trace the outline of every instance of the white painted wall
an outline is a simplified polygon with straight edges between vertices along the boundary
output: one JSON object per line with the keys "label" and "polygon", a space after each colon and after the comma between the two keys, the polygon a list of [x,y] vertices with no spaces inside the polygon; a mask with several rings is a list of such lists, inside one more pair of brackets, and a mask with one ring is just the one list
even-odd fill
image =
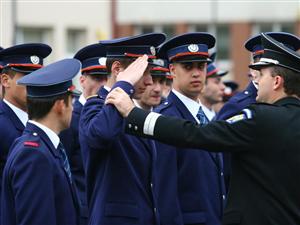
{"label": "white painted wall", "polygon": [[257,21],[270,22],[282,21],[280,22],[293,21],[299,17],[300,13],[300,1],[296,0],[280,0],[282,1],[274,0],[172,0],[118,0],[118,22],[123,23],[143,24],[144,23],[175,23],[179,22],[196,23],[209,23],[212,19],[216,19],[219,22],[229,23],[235,21],[249,21],[253,22]]}
{"label": "white painted wall", "polygon": [[[67,55],[66,48],[66,31],[71,28],[78,29],[82,29],[86,30],[86,43],[84,43],[82,47],[91,43],[95,43],[100,39],[105,39],[110,38],[111,34],[110,11],[110,1],[105,1],[101,0],[97,1],[58,0],[17,0],[17,23],[19,27],[44,28],[48,28],[52,29],[52,36],[53,43],[49,43],[53,48],[52,57],[56,60],[63,58]],[[12,25],[11,16],[11,10],[12,0],[0,0],[0,45],[5,47],[12,45],[12,36],[11,29]]]}

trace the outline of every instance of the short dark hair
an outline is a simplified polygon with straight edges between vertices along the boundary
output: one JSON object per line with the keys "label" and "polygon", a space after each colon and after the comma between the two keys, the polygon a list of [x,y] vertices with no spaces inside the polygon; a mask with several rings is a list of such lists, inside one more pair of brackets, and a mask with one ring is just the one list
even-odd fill
{"label": "short dark hair", "polygon": [[[9,67],[4,67],[1,72],[1,77],[2,75],[2,74],[6,74],[12,79],[14,78],[17,72],[13,70]],[[5,88],[6,87],[2,86],[2,95],[4,98],[5,94]]]}
{"label": "short dark hair", "polygon": [[283,67],[278,66],[274,66],[272,67],[271,68],[271,74],[274,78],[276,76],[280,76],[283,78],[284,82],[283,87],[284,85],[284,90],[287,95],[295,95],[300,98],[300,73]]}
{"label": "short dark hair", "polygon": [[119,61],[122,66],[122,67],[126,68],[136,59],[134,58],[107,58],[106,62],[106,66],[108,74],[111,74],[112,70],[111,72],[112,65],[115,61]]}
{"label": "short dark hair", "polygon": [[50,111],[54,105],[57,100],[64,100],[64,102],[66,105],[67,106],[72,103],[69,103],[69,96],[72,94],[70,93],[67,93],[56,96],[47,98],[44,97],[42,98],[36,98],[28,97],[27,95],[27,107],[28,115],[29,119],[34,119],[38,120],[39,119],[43,119]]}
{"label": "short dark hair", "polygon": [[172,86],[173,80],[174,79],[166,79],[166,85],[168,86]]}

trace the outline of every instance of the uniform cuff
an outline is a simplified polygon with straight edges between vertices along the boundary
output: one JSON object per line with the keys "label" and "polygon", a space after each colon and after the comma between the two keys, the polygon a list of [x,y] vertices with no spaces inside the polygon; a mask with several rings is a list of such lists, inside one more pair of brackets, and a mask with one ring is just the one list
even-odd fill
{"label": "uniform cuff", "polygon": [[119,87],[125,91],[130,97],[132,97],[134,93],[134,87],[129,83],[125,81],[119,81],[117,82],[113,85],[112,90],[117,87]]}
{"label": "uniform cuff", "polygon": [[154,134],[154,130],[156,122],[160,115],[160,114],[152,112],[148,112],[136,107],[129,113],[129,114],[127,118],[126,119],[126,132],[132,134],[137,134],[142,135],[153,136]]}

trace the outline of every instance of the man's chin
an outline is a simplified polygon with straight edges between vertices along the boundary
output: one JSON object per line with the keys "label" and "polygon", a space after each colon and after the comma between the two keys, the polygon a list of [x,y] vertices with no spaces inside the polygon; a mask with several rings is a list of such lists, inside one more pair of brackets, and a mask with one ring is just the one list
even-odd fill
{"label": "man's chin", "polygon": [[142,93],[137,93],[133,95],[133,99],[139,100],[140,98],[141,100]]}

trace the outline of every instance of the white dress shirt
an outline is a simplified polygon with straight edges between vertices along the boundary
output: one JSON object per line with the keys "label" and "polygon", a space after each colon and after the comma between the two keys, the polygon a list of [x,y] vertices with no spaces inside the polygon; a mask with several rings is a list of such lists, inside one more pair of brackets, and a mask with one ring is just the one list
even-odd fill
{"label": "white dress shirt", "polygon": [[26,124],[28,120],[28,114],[24,111],[12,104],[8,101],[5,99],[3,99],[3,100],[13,111],[25,127],[26,125]]}
{"label": "white dress shirt", "polygon": [[53,131],[51,129],[40,123],[32,120],[27,121],[35,125],[44,131],[49,138],[55,148],[57,149],[58,146],[60,142],[60,139],[58,135]]}
{"label": "white dress shirt", "polygon": [[202,107],[204,113],[210,122],[215,116],[216,116],[216,114],[214,110],[212,109],[207,108],[204,104]]}
{"label": "white dress shirt", "polygon": [[189,111],[193,116],[198,123],[200,123],[199,119],[197,118],[197,114],[201,105],[202,109],[203,107],[199,99],[197,103],[197,101],[193,100],[173,89],[172,90],[172,91],[183,103],[187,108]]}
{"label": "white dress shirt", "polygon": [[86,101],[86,98],[82,95],[84,94],[81,94],[78,100],[82,105],[85,105]]}

